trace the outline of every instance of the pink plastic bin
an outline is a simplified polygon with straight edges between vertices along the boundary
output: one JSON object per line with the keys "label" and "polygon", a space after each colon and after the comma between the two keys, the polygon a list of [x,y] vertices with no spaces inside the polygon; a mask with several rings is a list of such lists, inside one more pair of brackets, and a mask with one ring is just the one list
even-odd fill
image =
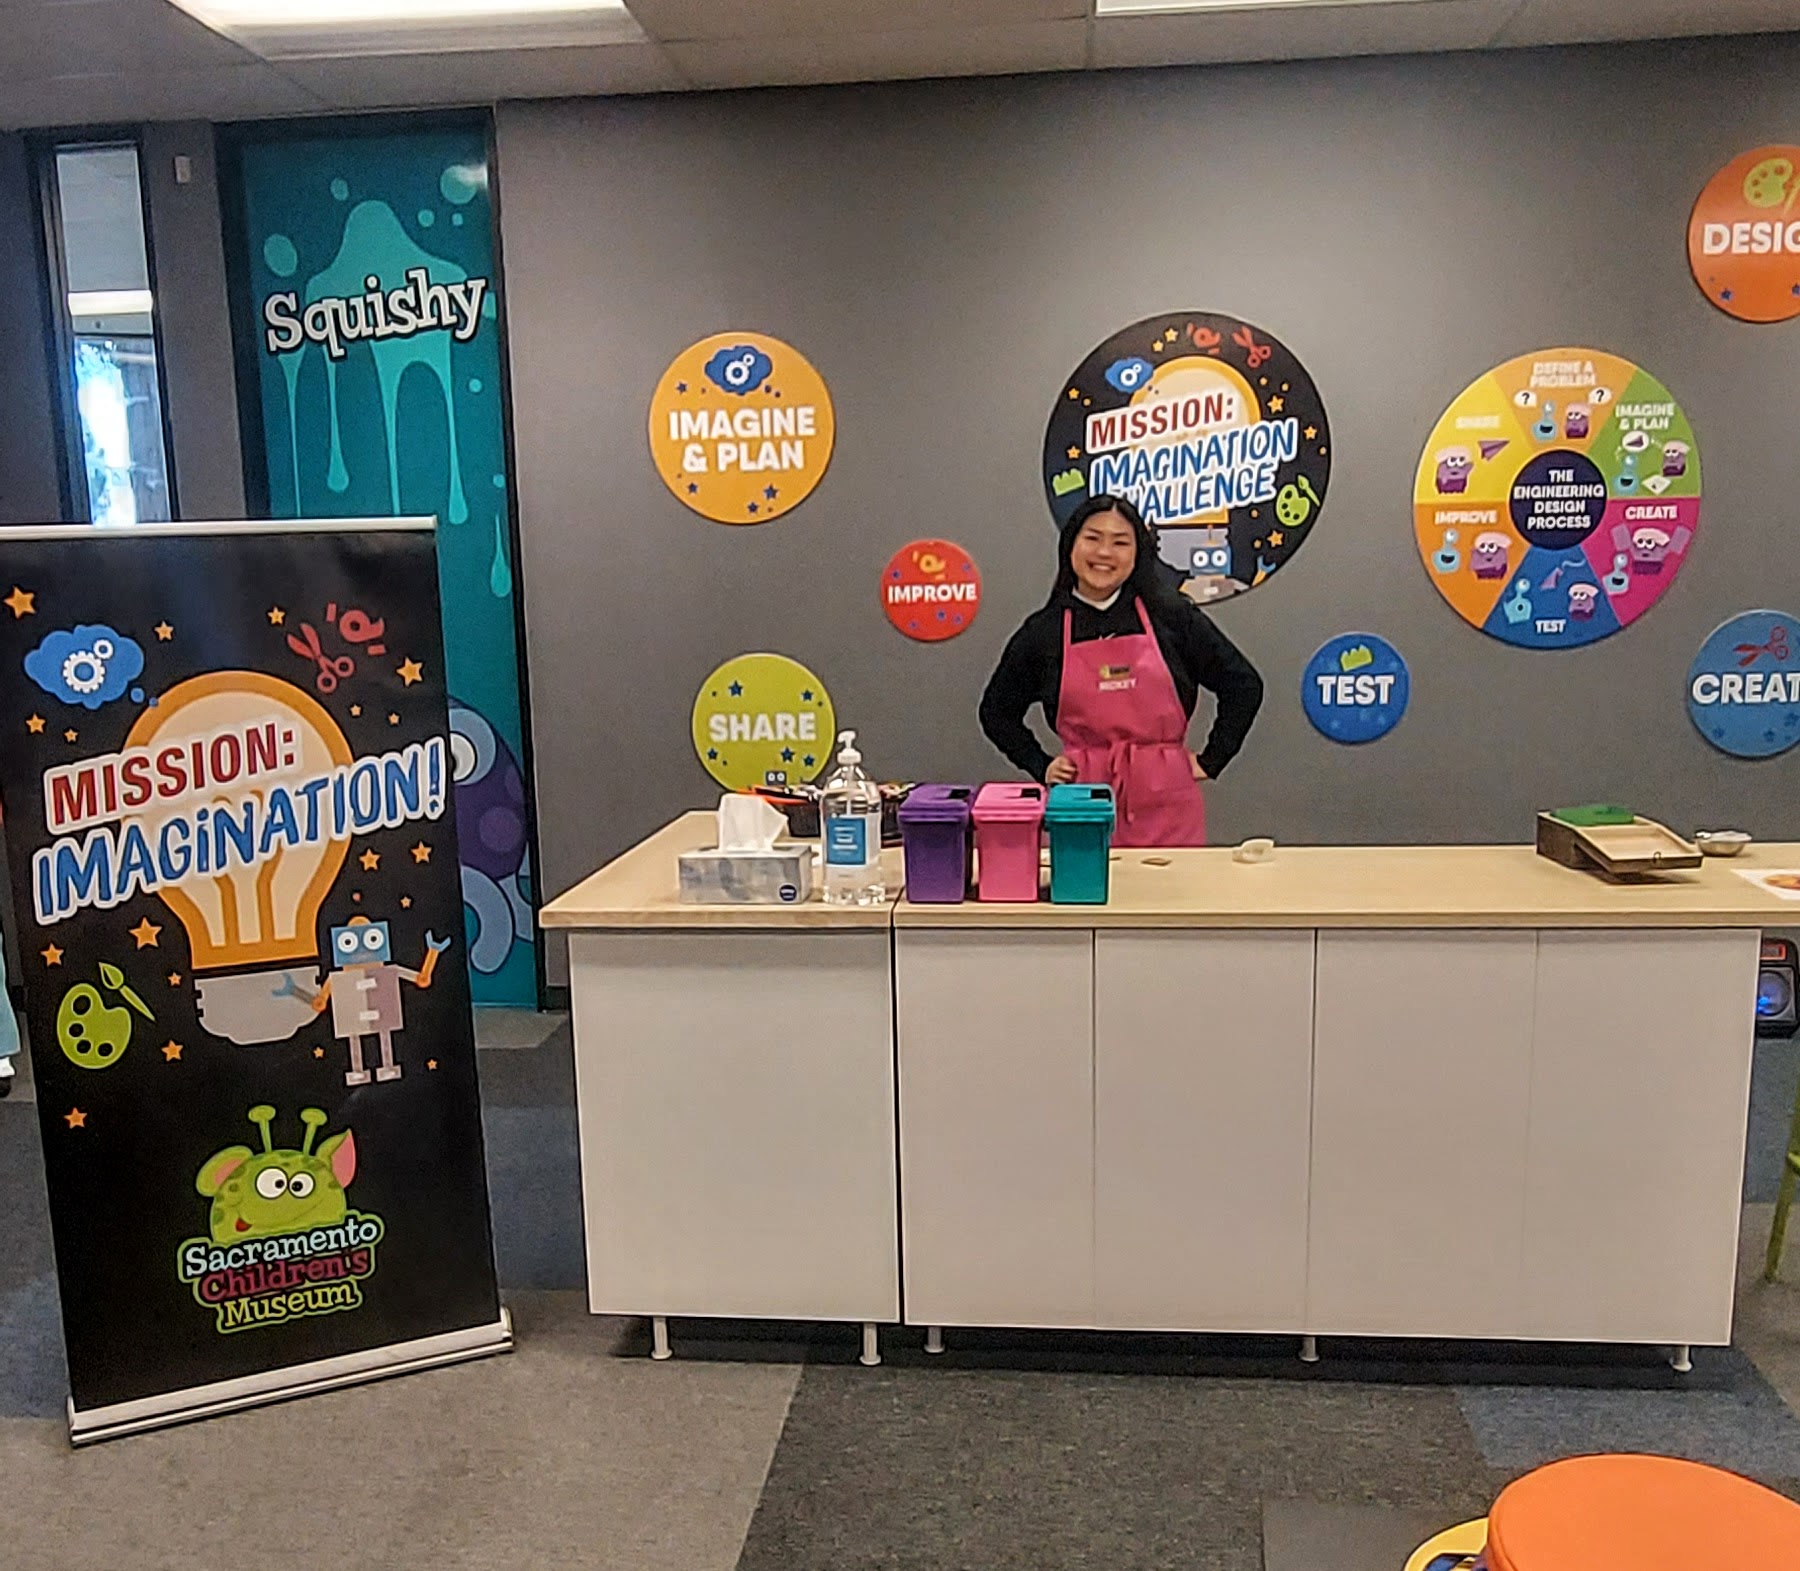
{"label": "pink plastic bin", "polygon": [[981,787],[972,809],[978,860],[977,898],[987,902],[1033,902],[1039,899],[1040,848],[1046,795],[1044,786],[1034,783],[991,783]]}

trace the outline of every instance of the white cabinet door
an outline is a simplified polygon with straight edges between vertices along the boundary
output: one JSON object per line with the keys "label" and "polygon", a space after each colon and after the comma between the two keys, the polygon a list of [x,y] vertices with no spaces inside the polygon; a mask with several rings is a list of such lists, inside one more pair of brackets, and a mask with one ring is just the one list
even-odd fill
{"label": "white cabinet door", "polygon": [[1517,1335],[1537,934],[1530,932],[1320,932],[1318,942],[1307,1328],[1313,1332],[1472,1337]]}
{"label": "white cabinet door", "polygon": [[1730,1337],[1760,937],[1755,931],[1673,931],[1545,932],[1540,937],[1524,1259],[1526,1334],[1561,1339],[1725,1344]]}
{"label": "white cabinet door", "polygon": [[905,1316],[912,1324],[1086,1327],[1093,1317],[1093,1172],[1092,931],[941,931],[901,928],[895,932]]}
{"label": "white cabinet door", "polygon": [[891,1001],[888,933],[702,932],[570,935],[570,956],[590,1305],[598,1313],[895,1321],[899,1310]]}
{"label": "white cabinet door", "polygon": [[1308,1154],[1312,1061],[1314,932],[1101,931],[1095,948],[1095,1235],[1097,1323],[1104,1327],[1204,1331],[1300,1331],[1305,1307]]}

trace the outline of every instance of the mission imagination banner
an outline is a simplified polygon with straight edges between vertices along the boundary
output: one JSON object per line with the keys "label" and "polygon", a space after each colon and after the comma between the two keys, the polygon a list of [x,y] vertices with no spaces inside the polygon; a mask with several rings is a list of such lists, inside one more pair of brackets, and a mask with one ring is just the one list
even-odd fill
{"label": "mission imagination banner", "polygon": [[80,527],[7,532],[0,551],[0,773],[70,1376],[72,1438],[90,1440],[355,1379],[504,1349],[510,1339],[498,1300],[487,1196],[452,791],[454,767],[431,523],[417,520],[360,524],[167,525],[116,533]]}

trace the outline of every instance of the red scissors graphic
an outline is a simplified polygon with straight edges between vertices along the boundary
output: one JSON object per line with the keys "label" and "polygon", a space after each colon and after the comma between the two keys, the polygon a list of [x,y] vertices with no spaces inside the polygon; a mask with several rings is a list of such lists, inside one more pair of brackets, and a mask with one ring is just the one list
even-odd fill
{"label": "red scissors graphic", "polygon": [[329,657],[325,654],[318,634],[311,624],[302,622],[300,630],[302,636],[288,635],[287,642],[295,654],[316,664],[318,668],[314,683],[320,693],[328,695],[335,691],[341,678],[347,678],[355,673],[355,661],[347,656]]}
{"label": "red scissors graphic", "polygon": [[1257,343],[1250,328],[1246,324],[1232,334],[1232,341],[1247,350],[1247,365],[1252,371],[1259,368],[1272,356],[1272,347]]}
{"label": "red scissors graphic", "polygon": [[1788,661],[1790,649],[1786,624],[1776,624],[1766,644],[1742,643],[1735,646],[1739,666],[1744,667],[1752,664],[1764,654],[1771,656],[1775,661],[1784,662]]}

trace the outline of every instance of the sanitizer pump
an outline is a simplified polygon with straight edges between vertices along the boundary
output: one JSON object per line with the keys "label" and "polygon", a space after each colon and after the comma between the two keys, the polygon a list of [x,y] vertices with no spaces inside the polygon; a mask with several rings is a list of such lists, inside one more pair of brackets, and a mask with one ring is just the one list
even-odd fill
{"label": "sanitizer pump", "polygon": [[879,790],[860,768],[862,754],[855,748],[855,731],[841,732],[837,767],[823,788],[821,807],[823,882],[825,902],[838,905],[871,905],[883,903],[888,898],[881,867],[881,800]]}

